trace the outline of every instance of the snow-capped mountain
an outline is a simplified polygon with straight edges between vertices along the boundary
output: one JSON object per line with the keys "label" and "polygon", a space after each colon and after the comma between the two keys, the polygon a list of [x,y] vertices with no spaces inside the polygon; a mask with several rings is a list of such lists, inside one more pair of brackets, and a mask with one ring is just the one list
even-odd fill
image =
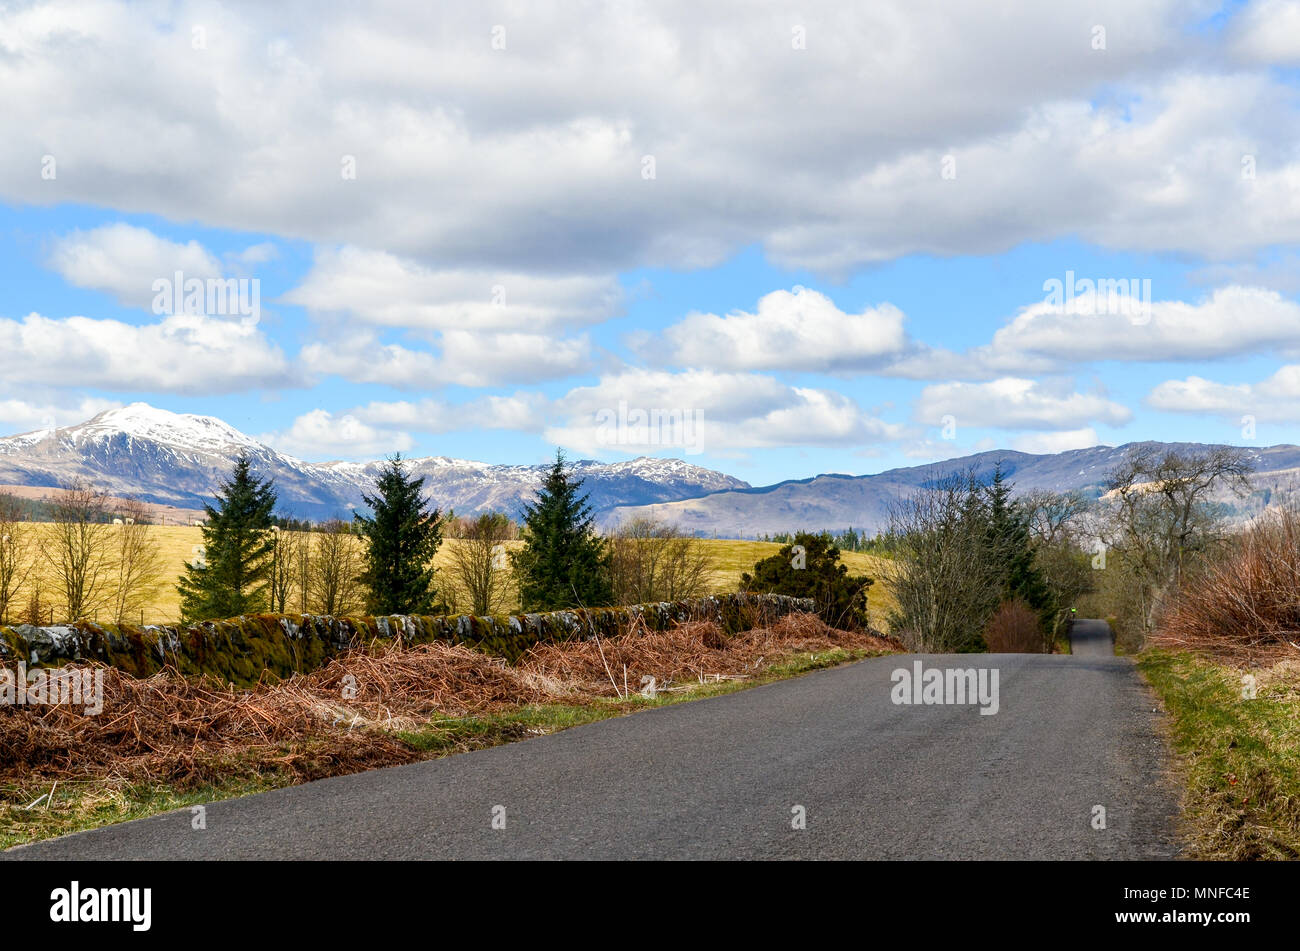
{"label": "snow-capped mountain", "polygon": [[[82,424],[0,438],[0,485],[59,486],[79,479],[119,496],[134,496],[154,502],[195,509],[210,501],[215,488],[240,453],[249,457],[257,474],[275,478],[282,510],[289,515],[317,519],[344,515],[362,503],[362,492],[370,490],[382,461],[309,463],[277,451],[214,417],[172,413],[141,403],[105,412]],[[746,488],[748,484],[724,474],[675,459],[641,458],[612,464],[583,460],[573,464],[597,513],[619,506],[673,501],[727,489]],[[426,478],[425,488],[434,504],[466,516],[492,510],[514,514],[534,496],[548,465],[497,465],[445,457],[408,459],[412,471]]]}

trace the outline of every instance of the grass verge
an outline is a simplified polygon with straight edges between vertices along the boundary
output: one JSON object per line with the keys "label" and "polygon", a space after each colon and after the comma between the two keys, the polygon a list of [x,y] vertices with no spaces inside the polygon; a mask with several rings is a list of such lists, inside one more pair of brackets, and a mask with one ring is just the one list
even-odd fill
{"label": "grass verge", "polygon": [[[1249,670],[1214,662],[1189,653],[1157,649],[1144,651],[1135,660],[1161,699],[1172,723],[1172,743],[1180,759],[1186,787],[1184,814],[1191,858],[1229,860],[1300,859],[1300,687],[1300,663],[1288,661]],[[1247,699],[1242,678],[1248,674],[1255,678],[1255,696]]]}
{"label": "grass verge", "polygon": [[[231,762],[232,777],[182,789],[166,783],[138,782],[101,778],[34,784],[15,782],[0,787],[0,849],[197,805],[295,785],[300,774],[287,768],[267,770],[254,763]],[[584,704],[534,703],[484,714],[453,717],[432,717],[414,728],[393,731],[393,736],[421,761],[486,748],[657,707],[729,693],[888,652],[877,650],[833,648],[812,652],[799,652],[773,658],[746,680],[726,679],[683,684],[661,692],[652,698],[634,694],[626,698],[602,697]],[[279,749],[285,762],[314,756],[312,739],[286,743]]]}

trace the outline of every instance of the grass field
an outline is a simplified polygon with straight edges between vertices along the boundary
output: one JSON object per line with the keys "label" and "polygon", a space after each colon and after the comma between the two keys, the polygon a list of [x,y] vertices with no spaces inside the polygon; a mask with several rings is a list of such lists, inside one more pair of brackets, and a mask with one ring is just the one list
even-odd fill
{"label": "grass field", "polygon": [[[192,560],[203,540],[200,528],[185,526],[155,526],[150,529],[162,554],[167,581],[161,586],[142,619],[144,623],[174,623],[179,616],[179,601],[174,582],[182,575],[185,561]],[[741,540],[700,539],[714,560],[715,568],[712,590],[716,593],[735,591],[742,573],[751,570],[755,562],[779,551],[782,546],[778,543]],[[865,574],[878,579],[869,592],[869,607],[873,624],[884,629],[886,615],[892,606],[887,587],[880,579],[889,560],[862,553],[844,552],[841,558],[852,574]],[[435,559],[437,569],[446,568],[450,562],[450,548],[458,543],[456,539],[447,539]],[[47,604],[56,590],[47,572],[40,581],[43,599]],[[27,603],[29,592],[23,591],[17,600],[13,613],[21,613]],[[462,610],[468,599],[462,594],[456,599]],[[444,571],[441,583],[449,583],[449,577]],[[522,544],[512,541],[507,547]]]}
{"label": "grass field", "polygon": [[[1148,649],[1137,656],[1138,665],[1158,694],[1170,719],[1172,743],[1180,758],[1179,771],[1186,789],[1184,820],[1191,847],[1189,858],[1204,860],[1300,859],[1300,744],[1296,743],[1300,721],[1300,663],[1282,660],[1271,667],[1241,668],[1180,652]],[[1248,674],[1254,690],[1243,689]]]}

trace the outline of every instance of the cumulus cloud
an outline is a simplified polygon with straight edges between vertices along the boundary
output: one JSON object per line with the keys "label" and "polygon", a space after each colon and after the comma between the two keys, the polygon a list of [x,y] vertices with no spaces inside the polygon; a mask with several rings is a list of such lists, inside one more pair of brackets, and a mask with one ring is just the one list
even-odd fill
{"label": "cumulus cloud", "polygon": [[1255,0],[1243,8],[1238,16],[1233,20],[1228,32],[1231,50],[1244,61],[1275,65],[1300,65],[1300,3],[1295,0]]}
{"label": "cumulus cloud", "polygon": [[317,409],[297,417],[288,429],[264,434],[258,437],[259,441],[294,456],[315,461],[332,458],[363,459],[408,450],[414,444],[408,434],[372,427],[348,413],[337,417],[325,409]]}
{"label": "cumulus cloud", "polygon": [[71,400],[60,400],[57,396],[46,399],[0,395],[0,434],[15,434],[49,430],[82,422],[107,410],[119,408],[123,405],[120,401],[91,397],[83,397]]}
{"label": "cumulus cloud", "polygon": [[312,270],[284,299],[320,314],[340,314],[377,326],[427,330],[534,331],[567,325],[595,323],[613,316],[621,305],[621,291],[615,279],[605,276],[542,276],[502,270],[433,269],[386,252],[346,246],[318,251]]}
{"label": "cumulus cloud", "polygon": [[1085,296],[1068,305],[1042,302],[1024,308],[1011,322],[996,332],[990,345],[972,352],[972,366],[1003,370],[1041,371],[1082,361],[1168,361],[1210,359],[1267,350],[1300,348],[1300,306],[1273,290],[1233,285],[1215,290],[1209,297],[1195,304],[1173,300],[1151,302],[1147,312],[1139,299],[1121,297],[1116,305]]}
{"label": "cumulus cloud", "polygon": [[631,454],[675,448],[693,453],[789,446],[849,446],[886,441],[900,436],[904,428],[870,415],[851,399],[834,391],[790,386],[763,375],[695,370],[672,372],[632,368],[601,378],[596,385],[576,388],[557,400],[553,412],[561,421],[545,428],[546,439],[584,453],[623,452]]}
{"label": "cumulus cloud", "polygon": [[1013,440],[1012,446],[1019,451],[1040,454],[1051,454],[1076,449],[1089,448],[1099,444],[1100,440],[1096,431],[1091,426],[1078,429],[1046,433],[1035,433],[1022,435]]}
{"label": "cumulus cloud", "polygon": [[182,272],[186,280],[194,278],[204,281],[222,276],[222,266],[211,253],[196,241],[180,243],[163,238],[146,229],[120,222],[84,231],[76,230],[55,239],[49,257],[48,264],[69,282],[77,286],[109,293],[124,305],[148,310],[155,295],[154,282],[159,280],[174,281],[175,272]]}
{"label": "cumulus cloud", "polygon": [[853,314],[844,313],[825,294],[801,288],[793,291],[777,290],[762,297],[754,314],[738,311],[722,316],[694,312],[662,333],[667,350],[662,359],[676,366],[703,366],[727,370],[764,370],[775,369],[832,372],[858,371],[880,366],[886,359],[901,352],[906,344],[903,313],[888,303]]}
{"label": "cumulus cloud", "polygon": [[1300,365],[1291,364],[1279,368],[1273,375],[1257,383],[1228,384],[1216,382],[1197,376],[1163,382],[1154,388],[1147,398],[1148,405],[1159,410],[1187,413],[1206,413],[1229,418],[1251,415],[1262,421],[1294,422],[1300,415]]}
{"label": "cumulus cloud", "polygon": [[378,427],[402,429],[431,433],[493,429],[513,430],[523,432],[541,432],[549,402],[540,394],[523,392],[509,396],[491,395],[456,404],[446,401],[430,399],[415,401],[376,401],[352,410],[352,414],[364,422]]}
{"label": "cumulus cloud", "polygon": [[1042,381],[1024,378],[1004,377],[985,383],[954,382],[927,386],[915,402],[914,415],[917,421],[932,425],[940,425],[946,416],[951,416],[959,427],[1043,430],[1059,430],[1077,428],[1094,420],[1119,426],[1132,419],[1129,409],[1098,394],[1087,394],[1069,391],[1067,381]]}
{"label": "cumulus cloud", "polygon": [[369,334],[308,343],[300,351],[299,358],[305,368],[317,375],[337,375],[353,383],[375,383],[403,387],[432,387],[444,382],[438,378],[439,361],[434,354],[405,347],[399,344],[384,344]]}
{"label": "cumulus cloud", "polygon": [[526,384],[571,376],[588,368],[590,344],[585,336],[568,338],[522,333],[488,333],[448,330],[438,337],[439,353],[409,348],[400,344],[380,342],[375,336],[363,333],[308,344],[299,352],[303,365],[313,373],[338,375],[352,383],[372,383],[408,388],[434,388],[451,384],[478,387],[506,384]]}
{"label": "cumulus cloud", "polygon": [[[901,0],[854,7],[814,0],[795,13],[745,2],[598,5],[575,17],[563,7],[484,15],[475,4],[392,3],[308,17],[301,6],[179,4],[143,17],[132,3],[49,0],[5,10],[0,25],[6,107],[0,119],[0,195],[11,202],[91,204],[332,245],[375,248],[441,271],[606,274],[640,266],[698,267],[756,245],[778,264],[835,271],[913,253],[980,254],[1066,234],[1115,248],[1181,250],[1217,257],[1300,238],[1299,125],[1287,81],[1264,66],[1291,56],[1248,39],[1282,35],[1290,4],[1241,14],[1244,57],[1231,61],[1196,29],[1218,5],[1152,0],[1012,4],[996,17],[977,5]],[[1238,172],[1244,142],[1260,151],[1259,175],[1246,184]],[[1091,47],[1093,23],[1106,24],[1106,50]],[[505,49],[492,49],[491,25],[505,27]],[[39,175],[45,154],[58,162],[55,179]],[[845,102],[871,122],[845,122]],[[202,23],[204,47],[184,41]],[[791,43],[798,26],[807,48]]]}
{"label": "cumulus cloud", "polygon": [[239,320],[188,315],[169,316],[159,322],[138,326],[119,321],[83,317],[51,318],[32,313],[21,320],[0,319],[0,351],[6,354],[5,379],[43,384],[53,381],[114,391],[146,391],[185,394],[214,394],[302,385],[304,381],[279,348],[266,339],[255,324]]}

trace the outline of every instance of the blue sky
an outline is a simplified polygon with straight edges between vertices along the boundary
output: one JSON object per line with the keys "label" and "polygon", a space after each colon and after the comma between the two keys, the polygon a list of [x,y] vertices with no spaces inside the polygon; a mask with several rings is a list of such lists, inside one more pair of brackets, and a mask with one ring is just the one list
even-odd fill
{"label": "blue sky", "polygon": [[[1,431],[16,432],[66,425],[132,401],[217,417],[303,459],[372,458],[397,450],[500,462],[537,463],[561,446],[576,457],[678,456],[762,484],[824,472],[865,473],[998,447],[1043,451],[1156,438],[1267,445],[1300,441],[1300,121],[1300,4],[1286,0],[1223,4],[1139,1],[1009,5],[1006,18],[940,4],[889,2],[861,12],[819,2],[796,12],[755,3],[595,5],[579,20],[558,6],[373,4],[321,18],[296,5],[18,3],[0,14],[0,87],[9,91],[0,126]],[[251,281],[260,305],[250,314],[159,307],[154,290],[180,273],[184,282]],[[1104,293],[1051,297],[1068,276],[1102,282]]]}

